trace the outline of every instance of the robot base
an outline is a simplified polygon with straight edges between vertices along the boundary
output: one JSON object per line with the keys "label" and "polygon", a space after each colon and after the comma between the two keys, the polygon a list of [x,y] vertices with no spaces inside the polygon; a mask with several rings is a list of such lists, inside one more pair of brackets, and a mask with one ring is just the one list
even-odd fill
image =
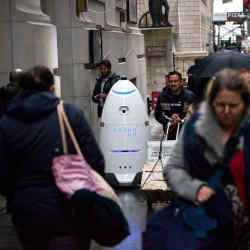
{"label": "robot base", "polygon": [[125,182],[119,182],[115,174],[113,173],[106,173],[105,176],[106,181],[112,186],[115,187],[132,187],[139,188],[141,186],[142,172],[138,172],[135,176],[132,182],[128,182],[124,181]]}

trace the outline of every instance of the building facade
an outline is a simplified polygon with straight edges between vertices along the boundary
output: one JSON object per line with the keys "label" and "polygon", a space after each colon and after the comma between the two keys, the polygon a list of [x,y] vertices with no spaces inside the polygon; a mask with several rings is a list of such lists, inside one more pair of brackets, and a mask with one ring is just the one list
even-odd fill
{"label": "building facade", "polygon": [[112,60],[112,70],[118,74],[133,80],[143,96],[147,93],[146,64],[144,54],[144,36],[138,29],[136,25],[137,20],[136,9],[132,1],[121,0],[52,0],[1,0],[0,17],[0,31],[1,35],[0,46],[0,53],[2,57],[0,64],[0,82],[2,86],[8,82],[8,72],[14,67],[20,67],[26,69],[39,64],[49,66],[53,71],[56,77],[56,93],[66,101],[74,103],[83,109],[91,125],[96,129],[97,119],[96,105],[92,103],[91,97],[98,71],[96,64],[101,58]]}
{"label": "building facade", "polygon": [[[169,20],[173,27],[171,28],[167,27],[155,28],[151,29],[147,28],[141,30],[145,37],[145,49],[147,65],[148,91],[149,96],[154,91],[161,91],[165,84],[165,80],[164,75],[173,70],[180,71],[185,79],[187,77],[186,73],[188,68],[193,62],[195,58],[206,56],[213,48],[213,32],[212,27],[213,1],[207,0],[168,0],[170,8],[169,16]],[[148,11],[148,0],[139,0],[138,3],[139,13],[142,14]]]}

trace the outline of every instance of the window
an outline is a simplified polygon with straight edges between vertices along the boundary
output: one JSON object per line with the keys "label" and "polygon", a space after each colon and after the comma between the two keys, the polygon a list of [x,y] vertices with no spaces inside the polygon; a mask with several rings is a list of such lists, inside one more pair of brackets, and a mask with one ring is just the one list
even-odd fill
{"label": "window", "polygon": [[135,23],[137,23],[137,0],[127,0],[127,10],[128,22]]}
{"label": "window", "polygon": [[98,64],[102,61],[102,33],[101,29],[97,29],[99,30],[89,30],[89,63],[96,66]]}

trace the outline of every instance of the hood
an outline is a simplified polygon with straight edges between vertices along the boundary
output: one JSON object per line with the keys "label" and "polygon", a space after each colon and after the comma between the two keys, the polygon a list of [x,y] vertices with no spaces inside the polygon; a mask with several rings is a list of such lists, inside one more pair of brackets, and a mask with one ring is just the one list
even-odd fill
{"label": "hood", "polygon": [[18,90],[16,85],[11,83],[8,83],[5,89],[5,93],[7,98],[10,99],[11,99],[17,94]]}
{"label": "hood", "polygon": [[11,102],[9,106],[7,111],[7,115],[21,121],[34,121],[38,120],[52,112],[56,109],[57,105],[59,102],[59,98],[58,98],[49,92],[45,91],[41,92],[26,90],[24,91],[23,91],[14,98]]}

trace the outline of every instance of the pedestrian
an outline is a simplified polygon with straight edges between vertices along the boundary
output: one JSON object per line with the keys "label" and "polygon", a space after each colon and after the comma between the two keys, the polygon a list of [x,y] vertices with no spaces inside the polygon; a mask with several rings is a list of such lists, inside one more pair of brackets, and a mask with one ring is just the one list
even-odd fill
{"label": "pedestrian", "polygon": [[9,82],[7,85],[0,88],[0,117],[1,117],[6,113],[8,105],[18,92],[19,88],[19,82],[21,77],[23,73],[23,70],[19,68],[14,68],[13,70],[9,72]]}
{"label": "pedestrian", "polygon": [[199,87],[197,85],[199,84],[199,80],[201,80],[197,77],[197,73],[200,71],[200,67],[199,64],[202,58],[195,58],[194,63],[194,64],[189,67],[187,71],[188,79],[188,86],[187,88],[191,91],[197,95],[198,95]]}
{"label": "pedestrian", "polygon": [[185,118],[189,105],[195,100],[195,95],[190,91],[186,89],[182,86],[182,74],[176,71],[168,73],[168,87],[166,86],[157,98],[157,102],[155,112],[155,117],[157,121],[163,125],[163,129],[166,133],[167,126],[169,122],[171,122],[172,128],[170,133],[168,139],[175,139],[176,135],[177,128],[177,124],[181,122]]}
{"label": "pedestrian", "polygon": [[[225,69],[215,74],[215,75],[209,83],[205,99],[186,124],[173,149],[172,153],[164,170],[164,175],[170,188],[177,193],[179,197],[199,208],[205,208],[207,218],[206,222],[214,222],[213,231],[208,231],[206,235],[211,235],[210,233],[215,232],[216,240],[212,242],[212,246],[203,249],[213,249],[250,250],[250,220],[249,216],[250,198],[249,194],[250,186],[250,120],[248,115],[248,111],[250,104],[250,93],[246,79],[242,77],[240,72],[232,69]],[[199,222],[201,226],[205,224],[205,218],[203,223]]]}
{"label": "pedestrian", "polygon": [[246,79],[249,84],[250,84],[250,71],[245,69],[241,69],[240,71],[243,78],[244,77]]}
{"label": "pedestrian", "polygon": [[[53,75],[47,67],[43,66],[36,66],[24,74],[20,81],[21,92],[11,103],[7,111],[7,115],[0,120],[0,193],[7,198],[7,207],[8,211],[12,216],[12,220],[24,249],[27,250],[47,250],[52,249],[59,250],[72,250],[89,249],[90,240],[87,235],[78,238],[74,232],[73,221],[73,215],[69,200],[59,191],[55,183],[51,168],[53,158],[63,154],[61,135],[57,113],[57,109],[60,99],[53,95],[54,88],[55,84]],[[85,118],[83,111],[71,104],[67,103],[63,103],[64,109],[67,115],[82,152],[87,162],[100,174],[104,177],[104,159],[91,130]],[[75,154],[73,143],[71,143],[69,135],[67,135],[68,149],[69,154]]]}
{"label": "pedestrian", "polygon": [[103,60],[99,65],[100,75],[96,80],[96,82],[95,87],[93,91],[92,98],[93,102],[94,102],[98,104],[97,110],[98,118],[100,118],[101,117],[105,100],[109,92],[112,87],[120,78],[117,74],[111,71],[111,62],[108,60]]}

